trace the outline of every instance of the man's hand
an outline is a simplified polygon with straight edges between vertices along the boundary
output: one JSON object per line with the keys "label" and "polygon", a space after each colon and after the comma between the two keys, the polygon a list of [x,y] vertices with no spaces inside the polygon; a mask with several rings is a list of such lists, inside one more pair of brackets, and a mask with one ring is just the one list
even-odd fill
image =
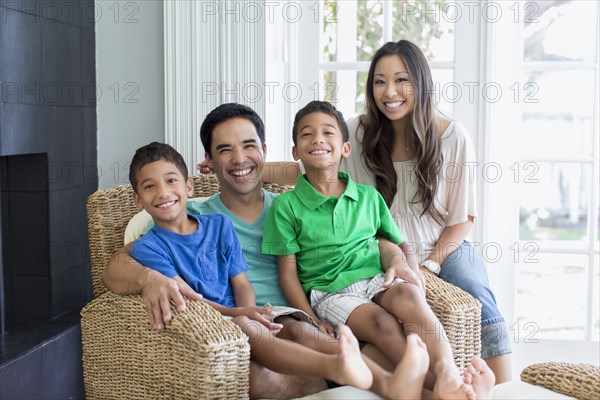
{"label": "man's hand", "polygon": [[228,310],[228,315],[234,317],[241,316],[245,316],[252,320],[256,321],[260,323],[269,329],[274,335],[278,334],[283,327],[283,325],[269,321],[265,316],[265,315],[273,317],[277,314],[275,312],[267,308],[254,306],[249,306],[247,307],[238,307],[232,308]]}
{"label": "man's hand", "polygon": [[181,279],[177,277],[172,279],[165,276],[154,270],[149,270],[146,280],[141,293],[151,325],[155,329],[162,330],[166,324],[170,322],[172,318],[171,305],[172,300],[177,311],[185,311],[186,307],[184,297],[194,300],[202,300],[203,296],[197,293]]}

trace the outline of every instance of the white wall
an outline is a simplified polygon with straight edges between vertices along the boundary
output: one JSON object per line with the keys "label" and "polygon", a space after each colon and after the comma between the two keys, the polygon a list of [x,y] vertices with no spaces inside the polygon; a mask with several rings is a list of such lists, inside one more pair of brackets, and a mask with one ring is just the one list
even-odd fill
{"label": "white wall", "polygon": [[164,141],[164,67],[163,44],[163,1],[132,1],[97,0],[95,4],[96,18],[96,52],[98,101],[97,105],[98,119],[98,142],[99,188],[110,187],[120,183],[127,183],[129,162],[137,148],[152,141]]}

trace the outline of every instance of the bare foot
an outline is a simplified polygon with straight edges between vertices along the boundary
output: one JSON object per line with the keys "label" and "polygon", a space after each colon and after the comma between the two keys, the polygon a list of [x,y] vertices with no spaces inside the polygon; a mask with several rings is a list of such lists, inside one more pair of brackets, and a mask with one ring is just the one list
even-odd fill
{"label": "bare foot", "polygon": [[373,375],[361,356],[359,345],[357,340],[348,327],[341,324],[338,328],[339,337],[338,344],[338,353],[336,357],[336,366],[332,380],[342,385],[351,385],[361,389],[368,389],[372,386]]}
{"label": "bare foot", "polygon": [[453,364],[451,364],[436,367],[436,380],[433,392],[433,399],[450,399],[471,400],[475,400],[475,392],[472,386],[464,382],[460,376],[457,367]]}
{"label": "bare foot", "polygon": [[477,399],[489,399],[491,390],[495,383],[495,375],[484,360],[477,356],[474,356],[471,360],[470,364],[463,373],[465,384],[471,384],[475,392]]}
{"label": "bare foot", "polygon": [[415,399],[422,398],[423,383],[429,367],[429,356],[427,350],[426,345],[418,335],[414,334],[409,334],[406,339],[407,343],[405,352],[400,362],[391,376],[387,392],[384,394],[386,398],[399,399]]}

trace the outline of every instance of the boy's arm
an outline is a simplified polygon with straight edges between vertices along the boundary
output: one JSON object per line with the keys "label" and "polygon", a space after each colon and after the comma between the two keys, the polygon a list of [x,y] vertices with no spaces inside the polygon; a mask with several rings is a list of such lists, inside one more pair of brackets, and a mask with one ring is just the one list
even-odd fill
{"label": "boy's arm", "polygon": [[382,287],[389,287],[396,278],[400,278],[405,280],[410,283],[417,285],[425,294],[425,280],[419,269],[414,252],[409,251],[406,241],[398,245],[382,237],[378,237],[381,267],[387,273]]}
{"label": "boy's arm", "polygon": [[[229,279],[235,297],[236,307],[230,308],[209,300],[203,300],[221,314],[226,316],[235,317],[243,315],[264,325],[270,330],[276,333],[284,327],[280,324],[274,323],[265,318],[264,315],[274,317],[274,312],[267,308],[255,306],[255,293],[245,273],[241,273]],[[174,277],[175,280],[183,282],[180,277]]]}
{"label": "boy's arm", "polygon": [[254,290],[245,272],[243,272],[229,279],[231,284],[236,306],[239,307],[247,307],[256,305],[256,298]]}
{"label": "boy's arm", "polygon": [[172,318],[170,301],[173,301],[177,310],[183,312],[186,308],[183,296],[196,300],[202,300],[202,296],[189,287],[183,280],[178,281],[167,277],[152,269],[143,266],[130,256],[131,244],[129,244],[113,255],[103,272],[102,279],[107,288],[113,292],[122,295],[141,294],[152,326],[160,331]]}
{"label": "boy's arm", "polygon": [[389,287],[396,278],[400,278],[421,288],[424,296],[425,294],[425,281],[419,270],[414,251],[410,251],[389,211],[388,207],[380,193],[374,190],[375,200],[373,204],[378,213],[379,221],[379,225],[377,229],[377,236],[379,245],[381,268],[387,273],[383,285],[384,288]]}
{"label": "boy's arm", "polygon": [[334,334],[334,329],[332,325],[325,323],[319,319],[313,311],[308,301],[297,275],[296,257],[294,253],[289,255],[281,256],[277,256],[277,262],[279,269],[279,283],[283,293],[290,305],[307,313],[321,328],[326,334]]}

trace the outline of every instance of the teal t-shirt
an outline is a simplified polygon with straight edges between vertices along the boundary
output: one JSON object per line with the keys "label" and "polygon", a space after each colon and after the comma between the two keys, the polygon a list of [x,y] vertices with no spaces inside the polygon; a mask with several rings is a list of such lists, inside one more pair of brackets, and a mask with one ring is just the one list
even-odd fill
{"label": "teal t-shirt", "polygon": [[348,174],[340,172],[338,176],[347,183],[344,193],[339,197],[326,197],[317,192],[304,175],[299,178],[294,190],[280,195],[274,200],[268,215],[261,248],[263,253],[277,255],[296,254],[298,277],[306,293],[314,289],[331,293],[338,291],[361,279],[371,278],[382,272],[377,236],[382,236],[397,244],[402,243],[402,238],[385,202],[377,190],[370,186],[357,184],[351,180]]}
{"label": "teal t-shirt", "polygon": [[229,217],[233,223],[237,235],[245,258],[250,268],[246,272],[249,279],[255,290],[257,305],[261,306],[267,303],[278,306],[289,306],[279,286],[279,277],[276,256],[261,254],[261,244],[267,215],[276,194],[263,190],[264,202],[263,209],[257,220],[252,224],[246,223],[230,211],[221,201],[220,193],[212,196],[206,201],[201,203],[187,202],[188,213],[201,215],[212,214],[223,214]]}

